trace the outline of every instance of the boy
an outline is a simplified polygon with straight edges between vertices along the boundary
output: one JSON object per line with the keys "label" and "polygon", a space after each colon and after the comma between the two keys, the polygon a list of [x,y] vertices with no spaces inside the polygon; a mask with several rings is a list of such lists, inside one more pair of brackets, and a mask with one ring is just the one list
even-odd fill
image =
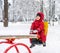
{"label": "boy", "polygon": [[45,45],[46,47],[46,36],[44,34],[44,14],[42,12],[38,12],[34,21],[31,26],[30,33],[31,34],[38,34],[38,39],[35,38],[31,38],[30,41],[31,44],[30,48],[34,47],[36,43],[42,43],[44,47]]}

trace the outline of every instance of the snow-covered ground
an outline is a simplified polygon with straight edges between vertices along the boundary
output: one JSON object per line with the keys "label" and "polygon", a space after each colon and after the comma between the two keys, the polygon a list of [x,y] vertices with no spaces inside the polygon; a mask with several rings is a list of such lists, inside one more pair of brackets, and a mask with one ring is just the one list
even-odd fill
{"label": "snow-covered ground", "polygon": [[[47,43],[46,47],[44,47],[41,45],[36,45],[35,47],[31,48],[32,53],[60,53],[60,25],[56,24],[55,26],[51,26],[49,25],[48,33],[47,38],[47,42],[45,43]],[[4,26],[3,28],[3,23],[0,23],[0,35],[2,35],[6,34],[7,36],[7,34],[11,35],[20,34],[29,34],[30,29],[29,31],[30,27],[31,24],[29,23],[30,24],[26,23],[20,23],[16,22],[18,23],[9,23],[9,26],[5,28]],[[23,43],[27,45],[29,48],[30,44],[29,39],[18,39],[20,40],[17,39],[13,42],[18,43]],[[0,44],[0,53],[4,53],[4,50],[11,45],[7,44]],[[25,48],[21,46],[20,48],[18,45],[18,47],[20,51],[20,53],[28,53],[26,49]],[[13,48],[7,53],[16,53],[15,49]],[[2,38],[0,41],[4,41],[6,40],[2,40]],[[23,50],[24,50],[24,51],[23,52]]]}

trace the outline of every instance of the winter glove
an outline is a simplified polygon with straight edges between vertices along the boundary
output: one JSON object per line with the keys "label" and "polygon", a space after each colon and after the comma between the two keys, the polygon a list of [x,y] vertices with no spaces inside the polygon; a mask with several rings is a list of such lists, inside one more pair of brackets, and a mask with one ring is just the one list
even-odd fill
{"label": "winter glove", "polygon": [[37,30],[33,30],[33,33],[37,33],[38,31]]}
{"label": "winter glove", "polygon": [[35,30],[30,30],[30,34],[37,33],[39,31]]}

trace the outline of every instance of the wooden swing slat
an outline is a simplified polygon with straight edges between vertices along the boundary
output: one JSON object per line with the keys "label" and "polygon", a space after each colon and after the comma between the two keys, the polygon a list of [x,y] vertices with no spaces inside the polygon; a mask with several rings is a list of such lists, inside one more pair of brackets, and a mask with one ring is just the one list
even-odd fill
{"label": "wooden swing slat", "polygon": [[16,39],[27,38],[37,38],[37,35],[33,34],[31,35],[0,35],[0,39],[10,39],[15,38]]}

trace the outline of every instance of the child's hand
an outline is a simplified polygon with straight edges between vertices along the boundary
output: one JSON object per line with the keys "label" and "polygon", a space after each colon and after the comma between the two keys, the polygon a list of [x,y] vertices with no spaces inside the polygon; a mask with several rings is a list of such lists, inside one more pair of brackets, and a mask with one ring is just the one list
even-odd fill
{"label": "child's hand", "polygon": [[37,30],[33,30],[33,33],[37,33],[38,31]]}
{"label": "child's hand", "polygon": [[37,33],[39,32],[36,30],[30,30],[30,34]]}

